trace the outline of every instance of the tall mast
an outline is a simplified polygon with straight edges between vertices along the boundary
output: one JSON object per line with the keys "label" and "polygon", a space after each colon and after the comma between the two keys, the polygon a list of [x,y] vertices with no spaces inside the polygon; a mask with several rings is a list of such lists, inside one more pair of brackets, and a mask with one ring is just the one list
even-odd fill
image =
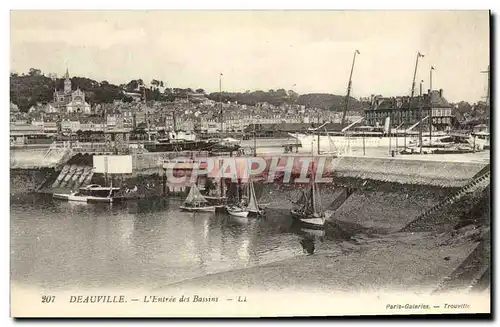
{"label": "tall mast", "polygon": [[429,145],[432,146],[432,137],[433,121],[433,117],[432,98],[432,93],[433,85],[432,87],[433,70],[435,70],[434,66],[431,65],[430,72],[430,82],[429,87],[430,85],[428,98],[429,108]]}
{"label": "tall mast", "polygon": [[[417,75],[418,62],[420,57],[424,57],[424,55],[419,52],[418,51],[417,55],[415,67],[412,84],[411,91],[409,106],[408,110],[411,115],[411,110],[413,98],[414,97],[415,85],[416,73]],[[420,149],[420,153],[422,153],[422,129],[420,125],[419,128],[419,135]],[[419,124],[421,124],[421,118],[422,108],[420,108],[418,118],[419,116]]]}
{"label": "tall mast", "polygon": [[255,118],[253,118],[253,144],[254,142],[253,150],[253,154],[255,158],[257,156],[256,143],[256,135],[255,122]]}
{"label": "tall mast", "polygon": [[[488,64],[488,69],[485,71],[481,71],[481,73],[486,73],[488,78],[487,87],[486,104],[489,110],[491,111],[490,106],[490,67]],[[488,132],[490,132],[490,119],[488,119]],[[489,113],[491,117],[491,112]]]}
{"label": "tall mast", "polygon": [[223,132],[223,109],[221,97],[222,95],[222,78],[223,74],[221,73],[220,72],[219,79],[219,94],[220,112],[220,117],[221,131],[221,135]]}
{"label": "tall mast", "polygon": [[432,83],[433,81],[433,70],[435,70],[434,66],[431,66],[430,71],[430,79],[429,84],[430,82],[429,87],[431,92],[433,89]]}
{"label": "tall mast", "polygon": [[361,53],[356,49],[354,53],[353,60],[351,68],[349,80],[348,85],[346,98],[344,111],[343,112],[341,124],[341,128],[343,129],[345,121],[346,114],[349,108],[350,102],[350,95],[352,84],[352,78],[356,55]]}

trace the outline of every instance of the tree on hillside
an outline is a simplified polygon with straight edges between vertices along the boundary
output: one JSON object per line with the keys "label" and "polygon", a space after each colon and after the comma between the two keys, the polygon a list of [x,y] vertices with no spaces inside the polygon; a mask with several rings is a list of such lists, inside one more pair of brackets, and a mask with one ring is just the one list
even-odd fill
{"label": "tree on hillside", "polygon": [[126,84],[126,90],[131,91],[137,90],[139,88],[139,84],[137,80],[131,80],[130,82]]}
{"label": "tree on hillside", "polygon": [[150,83],[151,86],[155,86],[157,89],[160,85],[160,81],[155,79],[153,79]]}
{"label": "tree on hillside", "polygon": [[130,103],[133,102],[133,98],[129,96],[124,96],[122,100],[122,101],[126,103]]}
{"label": "tree on hillside", "polygon": [[38,76],[42,75],[42,73],[40,69],[32,68],[30,68],[28,73],[30,77],[31,76]]}
{"label": "tree on hillside", "polygon": [[297,100],[299,96],[299,94],[292,90],[290,90],[287,92],[287,96],[291,104],[292,103],[296,103]]}
{"label": "tree on hillside", "polygon": [[[31,106],[35,106],[38,103],[47,103],[53,101],[53,94],[55,87],[59,90],[63,89],[64,79],[60,79],[48,77],[41,74],[40,70],[32,68],[27,75],[15,75],[11,74],[10,79],[10,91],[11,101],[17,105],[21,111],[26,112]],[[110,103],[116,100],[122,99],[123,95],[120,87],[104,81],[100,83],[92,79],[80,77],[73,77],[71,80],[73,89],[79,88],[85,93],[87,102],[91,105],[97,103]]]}

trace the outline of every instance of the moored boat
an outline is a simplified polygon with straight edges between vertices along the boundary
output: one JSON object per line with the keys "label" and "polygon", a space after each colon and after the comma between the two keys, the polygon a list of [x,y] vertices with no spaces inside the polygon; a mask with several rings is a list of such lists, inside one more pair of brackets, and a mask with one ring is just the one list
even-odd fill
{"label": "moored boat", "polygon": [[[319,140],[319,148],[321,152],[331,152],[346,151],[346,149],[380,148],[387,148],[391,144],[394,146],[399,145],[399,147],[410,146],[417,144],[419,137],[417,133],[399,133],[394,135],[388,136],[382,133],[333,133],[333,132],[326,135],[321,135],[297,133],[295,134],[289,133],[290,137],[294,138],[299,142],[301,151],[305,152],[318,151],[318,138]],[[431,136],[433,144],[443,137],[443,133],[436,133]]]}
{"label": "moored boat", "polygon": [[248,195],[249,200],[248,201],[248,205],[246,206],[246,210],[248,210],[249,214],[249,216],[263,216],[265,213],[264,209],[259,205],[255,192],[254,186],[253,182],[249,182],[248,185]]}
{"label": "moored boat", "polygon": [[260,207],[256,198],[253,182],[249,182],[247,188],[248,202],[247,204],[244,200],[239,203],[235,205],[231,205],[226,207],[228,213],[233,216],[242,217],[258,217],[264,215],[264,210]]}
{"label": "moored boat", "polygon": [[123,197],[117,195],[121,188],[109,186],[110,187],[104,187],[100,185],[96,184],[92,184],[87,186],[80,188],[78,193],[82,195],[87,197],[87,202],[101,202],[110,203],[118,201],[123,199]]}
{"label": "moored boat", "polygon": [[321,197],[318,186],[314,181],[314,173],[312,180],[310,184],[310,189],[307,191],[302,191],[301,197],[299,199],[295,204],[297,205],[297,208],[291,210],[291,214],[293,219],[295,219],[299,222],[305,227],[318,228],[323,228],[325,224],[326,218],[326,213],[323,208],[321,201]]}
{"label": "moored boat", "polygon": [[180,207],[181,210],[191,212],[215,212],[215,206],[210,204],[201,193],[194,182],[191,186],[189,193],[185,201]]}
{"label": "moored boat", "polygon": [[58,193],[54,193],[53,196],[54,199],[64,200],[68,201],[79,202],[88,202],[88,197],[80,194],[77,192],[72,192],[68,194]]}
{"label": "moored boat", "polygon": [[249,213],[250,212],[243,207],[241,206],[229,206],[226,208],[228,213],[233,216],[240,217],[248,217]]}

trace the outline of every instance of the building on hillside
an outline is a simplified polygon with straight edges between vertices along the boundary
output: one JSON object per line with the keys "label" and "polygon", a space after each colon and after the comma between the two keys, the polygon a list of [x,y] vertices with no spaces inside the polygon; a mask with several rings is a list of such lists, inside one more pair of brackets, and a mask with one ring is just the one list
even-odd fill
{"label": "building on hillside", "polygon": [[422,125],[428,125],[432,116],[432,130],[447,130],[451,128],[452,120],[452,107],[443,96],[443,89],[439,90],[429,90],[428,93],[413,98],[411,106],[410,105],[410,96],[387,97],[375,96],[371,98],[371,107],[364,110],[365,124],[372,126],[383,126],[387,117],[390,117],[390,122],[393,127],[407,128],[424,119]]}
{"label": "building on hillside", "polygon": [[75,133],[79,130],[81,130],[81,124],[79,120],[62,119],[60,124],[61,126],[61,131],[66,133],[70,132],[71,133]]}
{"label": "building on hillside", "polygon": [[64,90],[59,90],[55,89],[53,97],[53,104],[56,109],[60,112],[74,113],[78,113],[91,114],[91,108],[89,104],[85,101],[85,93],[78,88],[74,91],[72,91],[72,86],[68,70],[66,70],[65,78],[64,83]]}

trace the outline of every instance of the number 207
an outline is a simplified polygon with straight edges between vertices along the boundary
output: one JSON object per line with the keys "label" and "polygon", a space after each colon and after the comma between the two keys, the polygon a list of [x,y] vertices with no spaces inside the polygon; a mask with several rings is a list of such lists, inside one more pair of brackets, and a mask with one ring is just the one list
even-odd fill
{"label": "number 207", "polygon": [[54,303],[55,299],[55,296],[42,296],[41,300],[43,300],[40,302],[45,303]]}

